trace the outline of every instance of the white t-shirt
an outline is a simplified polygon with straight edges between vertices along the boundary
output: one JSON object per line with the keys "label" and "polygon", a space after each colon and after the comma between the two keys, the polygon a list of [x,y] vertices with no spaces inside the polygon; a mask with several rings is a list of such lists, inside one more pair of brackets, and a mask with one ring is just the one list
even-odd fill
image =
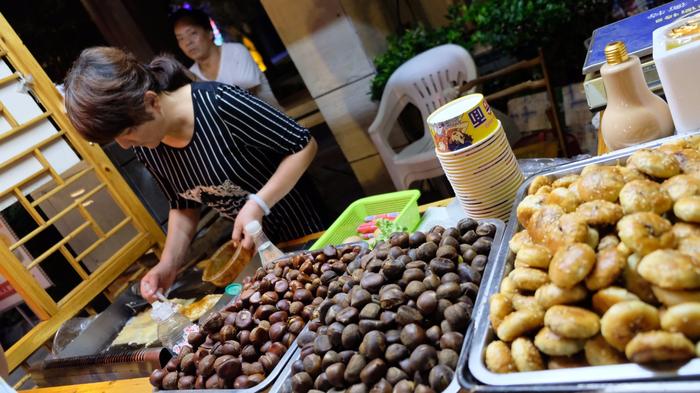
{"label": "white t-shirt", "polygon": [[[245,46],[239,43],[224,43],[221,48],[221,54],[218,74],[215,80],[219,82],[240,87],[247,90],[253,89],[256,96],[277,108],[281,108],[272,91],[268,81],[264,74],[262,73]],[[196,62],[189,69],[202,80],[206,81],[210,80],[204,76]]]}

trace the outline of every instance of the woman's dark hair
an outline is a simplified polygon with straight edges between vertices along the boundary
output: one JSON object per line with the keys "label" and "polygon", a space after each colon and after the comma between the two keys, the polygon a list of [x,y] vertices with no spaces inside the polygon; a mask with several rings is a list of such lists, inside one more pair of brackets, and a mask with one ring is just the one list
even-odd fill
{"label": "woman's dark hair", "polygon": [[192,82],[195,78],[193,74],[173,58],[167,55],[158,56],[148,65],[141,64],[133,55],[120,49],[109,47],[94,47],[83,50],[72,66],[65,80],[65,105],[69,119],[80,135],[89,141],[97,143],[105,143],[111,141],[129,127],[137,126],[153,118],[145,109],[144,95],[149,90],[157,93],[173,91]]}
{"label": "woman's dark hair", "polygon": [[210,18],[205,12],[198,9],[190,9],[180,8],[174,13],[170,17],[171,27],[174,28],[175,24],[180,21],[184,21],[195,26],[202,27],[206,31],[211,31],[212,29],[210,22]]}

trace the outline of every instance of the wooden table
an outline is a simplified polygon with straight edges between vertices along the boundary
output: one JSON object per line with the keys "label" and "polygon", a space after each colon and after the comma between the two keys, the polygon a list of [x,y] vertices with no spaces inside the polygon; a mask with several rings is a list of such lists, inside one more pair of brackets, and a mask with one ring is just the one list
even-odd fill
{"label": "wooden table", "polygon": [[132,393],[151,392],[153,388],[147,377],[139,378],[102,382],[85,384],[69,385],[56,387],[40,388],[19,392],[36,393],[98,393],[102,392],[119,393]]}
{"label": "wooden table", "polygon": [[[127,379],[104,382],[81,384],[42,388],[20,391],[28,393],[81,393],[85,392],[98,393],[102,392],[117,393],[132,393],[151,392],[152,388],[146,376],[141,378]],[[288,242],[278,245],[281,247],[289,247],[304,244],[311,240],[319,239],[323,232],[319,232]],[[450,198],[419,206],[420,213],[424,212],[430,207],[439,207],[448,205],[454,198]]]}

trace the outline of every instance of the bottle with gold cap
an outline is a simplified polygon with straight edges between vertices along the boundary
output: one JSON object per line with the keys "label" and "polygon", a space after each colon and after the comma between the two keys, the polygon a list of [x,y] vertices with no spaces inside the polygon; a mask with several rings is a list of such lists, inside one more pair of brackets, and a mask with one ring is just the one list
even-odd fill
{"label": "bottle with gold cap", "polygon": [[607,96],[607,107],[602,117],[601,126],[601,132],[608,148],[614,150],[634,145],[659,138],[672,135],[674,131],[673,123],[668,104],[660,97],[650,91],[644,78],[639,58],[628,54],[623,42],[618,41],[608,44],[605,49],[606,62],[601,69],[601,73]]}

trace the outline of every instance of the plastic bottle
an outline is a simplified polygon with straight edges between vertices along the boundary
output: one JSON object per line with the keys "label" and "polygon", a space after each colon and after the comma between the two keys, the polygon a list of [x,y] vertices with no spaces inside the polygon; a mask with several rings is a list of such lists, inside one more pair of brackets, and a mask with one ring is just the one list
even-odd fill
{"label": "plastic bottle", "polygon": [[188,346],[187,337],[190,333],[198,331],[199,327],[191,322],[189,319],[177,311],[173,303],[165,301],[155,301],[152,306],[151,316],[158,323],[157,331],[158,337],[163,347],[178,355],[183,346]]}
{"label": "plastic bottle", "polygon": [[246,225],[244,229],[248,235],[250,235],[253,239],[261,261],[262,267],[267,267],[268,263],[285,255],[284,253],[275,246],[267,237],[262,230],[261,222],[255,221],[251,221]]}
{"label": "plastic bottle", "polygon": [[242,290],[242,284],[238,283],[231,283],[225,287],[224,293],[217,303],[215,303],[213,307],[200,316],[199,321],[202,322],[207,321],[211,315],[216,312],[220,311],[229,305],[238,297]]}
{"label": "plastic bottle", "polygon": [[647,85],[643,75],[639,58],[628,54],[624,43],[617,41],[606,45],[605,52],[607,63],[602,66],[601,71],[602,78],[605,86],[608,104],[602,118],[601,127],[601,132],[608,148],[612,150],[620,149],[673,134],[674,128],[668,104],[660,97],[651,92]]}

